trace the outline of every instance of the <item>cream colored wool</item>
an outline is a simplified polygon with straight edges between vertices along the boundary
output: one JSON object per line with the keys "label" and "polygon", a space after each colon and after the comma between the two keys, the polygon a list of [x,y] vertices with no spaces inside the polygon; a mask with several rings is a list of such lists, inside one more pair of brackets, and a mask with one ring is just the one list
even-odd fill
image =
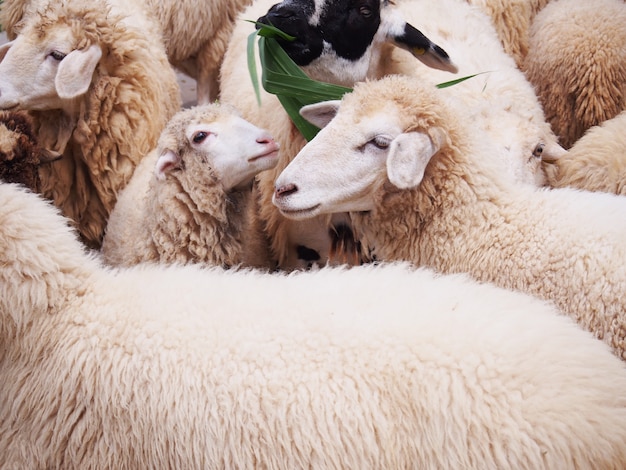
{"label": "cream colored wool", "polygon": [[626,110],[617,116],[587,130],[583,136],[575,142],[569,150],[567,155],[560,158],[553,163],[545,165],[546,172],[549,184],[554,187],[572,187],[592,191],[600,191],[626,195]]}
{"label": "cream colored wool", "polygon": [[626,18],[626,3],[622,0],[553,0],[535,17],[530,31],[529,50],[522,69],[533,84],[544,109],[546,117],[565,148],[569,148],[591,127],[610,119],[626,109]]}
{"label": "cream colored wool", "polygon": [[244,468],[300,469],[431,468],[491,469],[622,468],[626,465],[626,368],[606,347],[539,299],[473,282],[464,276],[442,276],[401,265],[325,269],[289,275],[183,267],[144,266],[120,270],[105,269],[85,251],[54,207],[14,185],[0,185],[0,469]]}
{"label": "cream colored wool", "polygon": [[[111,214],[101,250],[104,260],[107,264],[128,266],[147,261],[163,263],[200,263],[227,267],[240,266],[273,269],[269,247],[257,215],[258,206],[251,189],[255,174],[276,165],[277,154],[268,154],[278,148],[266,132],[240,120],[239,113],[228,105],[210,104],[182,110],[173,117],[162,132],[157,148],[142,160],[129,183],[121,193]],[[161,178],[157,177],[155,169],[159,160],[165,154],[178,156],[181,160]],[[226,150],[234,157],[223,178],[219,170],[224,166],[217,161],[227,158]],[[193,139],[201,132],[209,135],[203,143],[194,143]],[[235,187],[225,181],[235,179]]]}
{"label": "cream colored wool", "polygon": [[[298,155],[277,179],[275,201],[282,212],[291,217],[310,217],[338,211],[350,211],[354,227],[364,248],[371,258],[381,261],[405,260],[446,273],[467,272],[478,280],[525,292],[553,302],[582,326],[610,345],[618,357],[626,358],[626,198],[610,194],[578,191],[570,188],[544,189],[518,184],[509,176],[500,159],[490,158],[491,142],[471,125],[462,107],[441,98],[448,92],[408,78],[396,76],[359,85],[352,94],[345,96],[335,117]],[[307,112],[329,118],[335,105],[324,104]]]}
{"label": "cream colored wool", "polygon": [[[16,40],[2,47],[10,48],[0,66],[0,106],[14,106],[16,101],[7,101],[6,87],[19,89],[18,106],[31,111],[40,144],[63,154],[63,158],[40,169],[43,194],[52,199],[76,224],[84,241],[91,247],[99,248],[109,214],[116,201],[117,195],[130,178],[138,162],[155,146],[160,132],[167,121],[181,107],[181,97],[175,73],[167,61],[162,43],[156,31],[147,23],[137,23],[138,17],[109,15],[103,5],[89,1],[71,0],[50,3],[47,7],[27,17]],[[100,49],[103,55],[95,66],[91,82],[84,94],[65,100],[56,95],[54,77],[42,86],[53,88],[45,103],[35,93],[41,91],[28,85],[36,82],[35,77],[46,72],[54,59],[46,56],[55,48],[62,47],[65,54],[73,51],[79,54]]]}
{"label": "cream colored wool", "polygon": [[522,67],[524,59],[528,52],[529,36],[529,32],[533,20],[539,11],[547,5],[550,0],[466,0],[469,4],[477,6],[483,9],[491,18],[505,51],[513,57],[518,67]]}
{"label": "cream colored wool", "polygon": [[[232,31],[237,13],[250,4],[252,0],[213,0],[200,3],[195,0],[132,0],[125,2],[118,0],[98,0],[102,3],[117,4],[134,3],[145,10],[145,15],[157,21],[161,29],[168,58],[171,64],[196,80],[197,100],[198,104],[205,104],[217,99],[219,92],[219,68]],[[8,0],[0,4],[0,21],[10,40],[16,37],[15,24],[36,5],[45,4],[51,0]]]}
{"label": "cream colored wool", "polygon": [[[460,71],[455,75],[424,66],[406,51],[389,45],[384,46],[378,57],[375,53],[366,76],[354,77],[356,81],[393,74],[409,75],[432,83],[439,83],[482,72],[488,72],[449,88],[451,100],[460,100],[475,113],[469,118],[476,126],[487,131],[493,146],[493,153],[506,161],[511,173],[520,181],[540,186],[545,182],[540,158],[533,158],[534,150],[543,143],[545,154],[558,156],[562,151],[543,114],[541,107],[533,89],[510,56],[504,52],[490,18],[477,7],[471,7],[463,0],[443,0],[436,2],[425,0],[404,0],[396,5],[383,8],[397,8],[405,19],[446,50]],[[266,221],[268,235],[280,266],[285,269],[301,268],[296,255],[296,247],[301,244],[315,249],[321,254],[321,265],[329,258],[328,216],[308,220],[292,221],[281,215],[271,203],[275,179],[305,144],[305,140],[293,125],[275,96],[262,91],[261,106],[258,106],[247,68],[246,38],[255,28],[243,19],[255,19],[264,14],[275,1],[259,0],[240,15],[222,66],[221,100],[235,105],[249,121],[268,130],[281,145],[280,160],[276,168],[261,175],[259,181],[262,219]],[[348,67],[344,72],[348,75],[354,71]]]}

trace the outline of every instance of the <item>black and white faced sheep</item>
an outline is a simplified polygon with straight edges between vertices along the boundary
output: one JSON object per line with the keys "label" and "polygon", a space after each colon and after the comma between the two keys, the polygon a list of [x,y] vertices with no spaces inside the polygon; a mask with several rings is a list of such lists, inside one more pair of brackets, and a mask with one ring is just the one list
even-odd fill
{"label": "black and white faced sheep", "polygon": [[278,146],[267,132],[242,119],[235,109],[226,105],[210,104],[180,111],[170,121],[162,132],[157,148],[141,162],[128,185],[122,192],[110,217],[102,247],[103,260],[112,265],[131,265],[147,261],[167,263],[199,263],[229,267],[242,266],[272,269],[274,265],[267,240],[257,214],[257,202],[252,191],[253,181],[257,174],[276,165],[278,157]]}
{"label": "black and white faced sheep", "polygon": [[318,126],[329,123],[296,157],[277,179],[274,202],[287,217],[304,218],[339,212],[350,212],[355,231],[368,255],[380,261],[405,260],[443,272],[467,272],[478,280],[492,282],[502,287],[523,291],[550,301],[612,347],[619,357],[626,359],[626,197],[571,189],[544,189],[518,183],[511,178],[500,159],[492,157],[493,148],[488,137],[473,126],[462,104],[441,99],[448,89],[440,90],[406,77],[394,76],[360,84],[339,103],[323,103],[302,109],[302,113]]}
{"label": "black and white faced sheep", "polygon": [[36,136],[33,131],[32,120],[26,112],[14,111],[1,111],[0,116],[0,180],[6,183],[19,183],[35,192],[40,192],[40,185],[39,166],[54,160],[60,156],[41,147]]}
{"label": "black and white faced sheep", "polygon": [[[285,44],[285,48],[297,62],[309,64],[302,68],[314,78],[350,86],[359,81],[395,74],[412,76],[417,80],[435,84],[453,80],[455,76],[446,71],[424,66],[404,47],[397,47],[417,25],[431,43],[442,45],[459,72],[456,78],[485,72],[450,88],[449,100],[462,102],[474,112],[470,118],[475,126],[487,132],[494,148],[493,155],[506,161],[510,172],[519,180],[535,186],[545,184],[539,152],[556,157],[564,152],[546,121],[534,90],[510,56],[504,51],[490,18],[478,8],[469,6],[464,0],[403,0],[395,5],[387,1],[347,2],[319,2],[291,0],[271,8],[271,0],[258,0],[239,17],[246,19],[258,17],[296,35],[298,39],[292,44]],[[235,105],[249,121],[268,130],[281,145],[280,160],[276,168],[259,177],[262,218],[267,221],[268,233],[282,268],[289,269],[307,266],[298,253],[318,253],[320,265],[328,262],[333,238],[328,233],[346,233],[351,230],[348,216],[339,217],[340,230],[325,217],[290,222],[271,205],[274,182],[277,176],[305,144],[305,139],[297,131],[275,96],[263,92],[259,106],[248,76],[246,39],[253,29],[252,24],[241,21],[235,29],[222,67],[221,100]],[[348,45],[356,48],[359,43],[361,48],[352,52]],[[312,49],[318,50],[318,58],[313,57]]]}
{"label": "black and white faced sheep", "polygon": [[104,3],[82,0],[46,2],[35,14],[26,16],[18,31],[16,39],[0,47],[0,109],[29,109],[40,145],[63,154],[63,158],[40,169],[42,193],[54,201],[75,223],[84,241],[91,247],[99,248],[108,216],[115,203],[118,191],[125,186],[140,159],[155,147],[160,132],[168,120],[181,106],[180,91],[175,73],[168,62],[158,28],[134,11],[131,1],[123,14],[118,7],[113,13]]}
{"label": "black and white faced sheep", "polygon": [[193,266],[141,266],[116,270],[102,267],[93,255],[88,255],[58,211],[37,196],[15,185],[0,184],[0,465],[1,469],[265,469],[331,469],[460,468],[474,470],[505,468],[544,470],[571,468],[626,468],[626,368],[605,346],[546,303],[529,296],[473,282],[466,276],[440,276],[402,264],[323,269],[286,275]]}

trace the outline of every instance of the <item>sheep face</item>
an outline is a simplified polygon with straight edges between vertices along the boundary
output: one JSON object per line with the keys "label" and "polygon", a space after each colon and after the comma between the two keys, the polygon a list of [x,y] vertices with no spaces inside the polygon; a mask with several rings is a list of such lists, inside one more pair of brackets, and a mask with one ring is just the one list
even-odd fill
{"label": "sheep face", "polygon": [[181,129],[182,136],[174,138],[167,128],[159,145],[159,158],[156,165],[155,174],[158,180],[165,180],[169,172],[176,171],[189,172],[195,175],[213,173],[226,191],[249,185],[257,173],[274,167],[278,161],[278,145],[268,133],[238,116],[222,116],[214,122],[189,121]]}
{"label": "sheep face", "polygon": [[100,46],[96,45],[77,47],[78,41],[71,29],[70,25],[58,25],[44,35],[37,33],[41,27],[39,18],[34,14],[14,41],[6,43],[0,49],[0,109],[18,108],[35,110],[58,109],[67,109],[74,99],[86,93],[91,83],[93,74],[102,54]]}
{"label": "sheep face", "polygon": [[390,43],[408,50],[429,67],[455,72],[456,68],[451,62],[447,53],[403,19],[398,11],[391,6],[388,0],[296,0],[285,0],[270,9],[267,14],[258,19],[259,23],[270,24],[295,37],[294,42],[280,41],[281,45],[290,57],[313,79],[349,86],[368,77],[368,72],[372,64],[378,61],[383,43]]}
{"label": "sheep face", "polygon": [[414,188],[421,182],[426,166],[442,145],[445,137],[440,129],[430,129],[428,133],[408,131],[407,126],[395,104],[389,102],[355,119],[355,108],[343,108],[339,111],[339,102],[325,102],[304,107],[301,114],[313,123],[323,128],[315,138],[307,144],[279,176],[276,181],[273,202],[286,217],[297,219],[307,218],[326,213],[364,211],[373,210],[376,190],[387,181],[401,189]]}

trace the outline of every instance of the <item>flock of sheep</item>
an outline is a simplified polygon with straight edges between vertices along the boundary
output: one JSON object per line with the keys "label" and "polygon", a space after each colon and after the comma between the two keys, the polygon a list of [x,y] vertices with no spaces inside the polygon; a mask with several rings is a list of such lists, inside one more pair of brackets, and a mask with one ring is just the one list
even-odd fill
{"label": "flock of sheep", "polygon": [[[3,0],[0,21],[10,41],[0,47],[0,463],[0,469],[97,468],[543,468],[620,469],[626,467],[626,3],[622,0],[294,0],[196,1],[119,0]],[[311,78],[353,88],[343,99],[304,106],[301,116],[322,130],[308,143],[296,129],[276,97],[262,90],[259,104],[248,73],[248,40],[257,18],[297,38],[281,46]],[[197,80],[197,105],[183,110],[176,68]],[[435,85],[474,73],[474,77],[445,89]]]}

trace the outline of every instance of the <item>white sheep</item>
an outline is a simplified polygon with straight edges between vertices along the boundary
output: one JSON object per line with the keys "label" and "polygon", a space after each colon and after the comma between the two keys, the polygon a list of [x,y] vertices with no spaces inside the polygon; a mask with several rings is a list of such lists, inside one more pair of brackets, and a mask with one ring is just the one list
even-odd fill
{"label": "white sheep", "polygon": [[[136,4],[145,10],[147,16],[157,21],[161,29],[169,61],[173,65],[196,80],[197,102],[202,105],[216,100],[219,92],[219,69],[237,13],[249,4],[252,0],[214,0],[200,4],[195,0],[133,0],[129,1],[113,0],[99,1],[115,5]],[[9,39],[14,39],[16,35],[15,27],[20,20],[37,6],[45,4],[51,0],[7,0],[0,5],[0,21]]]}
{"label": "white sheep", "polygon": [[103,259],[109,264],[127,266],[147,261],[178,263],[198,262],[229,267],[237,265],[272,268],[269,246],[255,213],[257,208],[251,192],[253,179],[257,173],[276,165],[278,147],[269,134],[240,118],[236,110],[226,105],[209,104],[179,111],[170,121],[162,132],[157,148],[141,162],[127,186],[120,194],[116,205],[111,213],[102,246]]}
{"label": "white sheep", "polygon": [[527,77],[534,86],[544,109],[547,120],[565,148],[571,147],[584,133],[587,129],[614,117],[626,108],[626,3],[622,0],[553,0],[537,14],[531,26],[529,38],[529,49],[522,67]]}
{"label": "white sheep", "polygon": [[463,106],[442,98],[448,91],[404,77],[397,76],[360,85],[340,103],[328,101],[302,109],[303,115],[319,126],[331,121],[298,155],[277,179],[274,202],[287,217],[301,218],[348,211],[363,247],[371,258],[383,261],[406,260],[444,272],[467,272],[479,280],[526,292],[554,302],[564,312],[571,314],[580,324],[613,347],[617,355],[626,358],[626,198],[610,194],[585,192],[567,188],[549,190],[516,183],[505,170],[501,160],[491,158],[492,146],[487,137],[473,127]]}
{"label": "white sheep", "polygon": [[586,130],[585,134],[575,142],[566,155],[551,163],[545,162],[544,166],[549,185],[553,187],[572,187],[585,190],[610,192],[617,194],[626,195],[626,110],[613,118]]}
{"label": "white sheep", "polygon": [[141,266],[117,270],[105,269],[85,251],[53,206],[14,184],[0,184],[0,451],[2,469],[106,468],[447,468],[486,469],[623,468],[626,464],[626,368],[603,344],[539,299],[471,281],[465,276],[443,276],[398,265],[329,268],[286,275],[193,266]]}
{"label": "white sheep", "polygon": [[0,47],[0,109],[18,108],[28,110],[33,117],[37,136],[42,146],[63,154],[63,158],[40,169],[43,194],[52,199],[77,225],[83,239],[90,247],[99,248],[108,216],[115,203],[117,194],[129,180],[137,163],[153,148],[164,125],[181,108],[181,95],[176,76],[168,61],[157,29],[137,15],[119,16],[111,14],[103,5],[81,0],[50,2],[46,7],[25,18],[17,38]]}
{"label": "white sheep", "polygon": [[[300,37],[296,41],[282,45],[288,53],[315,79],[352,86],[355,82],[394,73],[410,75],[422,80],[439,83],[481,72],[485,73],[450,88],[450,100],[461,100],[473,111],[472,122],[488,131],[496,154],[507,161],[513,174],[522,181],[538,185],[543,184],[543,173],[538,152],[556,157],[563,152],[546,122],[540,105],[532,87],[502,47],[489,17],[477,7],[472,7],[463,0],[443,0],[435,3],[425,0],[405,0],[395,5],[377,0],[362,2],[335,1],[324,10],[324,3],[303,0],[280,3],[259,20],[271,23],[288,33]],[[221,100],[235,105],[249,121],[268,130],[282,146],[277,167],[259,177],[262,218],[267,221],[268,233],[281,267],[287,269],[302,267],[302,260],[297,251],[298,247],[307,246],[318,252],[321,265],[328,259],[330,242],[328,219],[316,218],[305,221],[291,221],[283,217],[271,203],[275,178],[304,145],[305,141],[292,124],[275,96],[262,92],[260,108],[247,73],[246,38],[254,29],[248,22],[239,21],[222,65]],[[410,36],[406,32],[414,30],[407,21],[417,25],[430,38],[445,49],[458,69],[458,75],[419,64],[407,50],[395,46]],[[364,43],[354,38],[364,36],[334,21],[348,17],[357,17],[369,34],[366,51],[349,49]],[[239,16],[245,19],[253,19],[265,13],[272,0],[258,0]],[[440,53],[427,56],[438,58],[441,69],[446,67],[445,57]],[[312,48],[319,55],[312,59],[308,53]],[[337,57],[338,51],[345,51],[346,57]],[[340,217],[342,225],[346,226],[346,217]],[[372,14],[368,19],[361,18],[365,13]],[[325,46],[314,47],[325,39]],[[376,29],[378,17],[382,24]],[[448,70],[456,69],[447,63]],[[322,33],[329,37],[320,38]]]}

